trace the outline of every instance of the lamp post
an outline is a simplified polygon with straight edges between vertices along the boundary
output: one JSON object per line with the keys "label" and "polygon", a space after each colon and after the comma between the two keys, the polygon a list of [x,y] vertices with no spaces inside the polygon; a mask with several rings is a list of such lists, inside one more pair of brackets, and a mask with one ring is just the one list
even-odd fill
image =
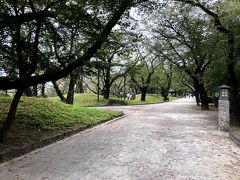
{"label": "lamp post", "polygon": [[230,128],[230,111],[229,113],[230,107],[229,99],[230,93],[230,87],[224,84],[225,85],[220,86],[219,89],[219,95],[218,108],[219,106],[218,115],[218,128],[219,130],[228,131]]}
{"label": "lamp post", "polygon": [[230,89],[232,89],[228,86],[224,84],[225,85],[223,85],[219,87],[220,89],[219,98],[222,100],[228,100],[230,95]]}

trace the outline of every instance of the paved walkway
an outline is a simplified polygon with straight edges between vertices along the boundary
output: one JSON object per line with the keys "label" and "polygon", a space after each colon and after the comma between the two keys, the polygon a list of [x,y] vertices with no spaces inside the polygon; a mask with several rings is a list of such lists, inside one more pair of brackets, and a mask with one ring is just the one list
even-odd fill
{"label": "paved walkway", "polygon": [[0,165],[0,179],[8,180],[15,179],[33,180],[44,179],[49,179],[53,180],[58,179],[70,180],[75,179],[92,180],[99,179],[103,180],[114,179],[126,180],[130,179],[155,180],[188,180],[192,179],[201,180],[240,180],[240,148],[235,145],[229,138],[227,133],[217,131],[216,124],[216,112],[210,111],[199,111],[194,105],[194,101],[190,99],[181,99],[175,101],[157,105],[122,107],[112,107],[126,112],[128,116],[127,118],[103,125],[86,132],[80,133],[69,138]]}

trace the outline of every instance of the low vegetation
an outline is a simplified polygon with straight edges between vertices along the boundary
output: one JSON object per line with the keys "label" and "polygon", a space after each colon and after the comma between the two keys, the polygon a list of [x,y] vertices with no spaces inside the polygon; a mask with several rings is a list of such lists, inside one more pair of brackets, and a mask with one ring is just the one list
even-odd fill
{"label": "low vegetation", "polygon": [[[124,99],[113,97],[108,98],[110,99],[104,99],[101,95],[98,103],[97,100],[97,95],[93,94],[88,94],[84,93],[80,94],[75,93],[74,102],[74,106],[89,107],[95,107],[111,105],[128,105],[149,104],[162,103],[163,101],[163,97],[155,94],[147,94],[146,99],[146,101],[141,101],[140,98],[141,98],[140,95],[136,95],[136,99],[134,100]],[[60,101],[58,97],[53,97],[55,98],[51,98],[51,100],[56,101]],[[169,100],[173,100],[177,98],[169,96]]]}

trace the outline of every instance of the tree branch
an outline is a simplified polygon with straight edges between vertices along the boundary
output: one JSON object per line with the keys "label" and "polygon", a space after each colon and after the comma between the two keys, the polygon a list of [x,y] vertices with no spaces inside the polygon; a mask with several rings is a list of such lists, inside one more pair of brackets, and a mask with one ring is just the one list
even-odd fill
{"label": "tree branch", "polygon": [[22,79],[18,78],[17,79],[13,79],[6,77],[0,77],[0,88],[1,90],[12,89],[17,89],[23,86],[26,87],[32,86],[38,84],[44,83],[50,81],[54,81],[67,76],[68,74],[77,68],[84,65],[87,62],[92,58],[105,41],[110,33],[113,27],[115,26],[122,15],[132,4],[132,0],[126,0],[121,2],[121,4],[119,8],[114,14],[100,34],[94,44],[89,48],[87,50],[83,55],[76,60],[71,63],[68,64],[65,68],[57,70],[57,71],[44,74],[38,76],[34,76],[28,77],[27,81],[25,78],[23,85]]}

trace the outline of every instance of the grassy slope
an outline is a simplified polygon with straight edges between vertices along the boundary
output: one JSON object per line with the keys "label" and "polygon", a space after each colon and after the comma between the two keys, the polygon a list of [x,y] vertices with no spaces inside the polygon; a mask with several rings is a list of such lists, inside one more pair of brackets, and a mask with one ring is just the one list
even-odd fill
{"label": "grassy slope", "polygon": [[[60,129],[65,127],[80,126],[80,127],[95,123],[99,121],[104,120],[122,113],[115,111],[107,111],[90,108],[75,106],[68,105],[60,102],[54,102],[47,99],[37,98],[32,98],[22,97],[19,105],[16,117],[16,122],[15,126],[20,128],[35,129],[45,129],[51,130]],[[6,116],[8,109],[10,105],[11,99],[10,97],[0,97],[0,124]]]}
{"label": "grassy slope", "polygon": [[[120,115],[123,112],[115,111],[109,111],[91,108],[75,106],[68,105],[60,102],[53,102],[52,100],[40,98],[32,98],[22,97],[18,108],[15,121],[8,135],[8,139],[4,144],[0,144],[0,151],[3,150],[10,149],[44,139],[44,138],[56,135],[58,133],[63,132],[67,130],[78,128],[96,124],[101,121]],[[1,126],[7,114],[12,98],[10,97],[0,97],[0,126]]]}
{"label": "grassy slope", "polygon": [[[92,106],[97,106],[116,105],[125,105],[144,104],[148,104],[161,103],[163,102],[163,98],[160,96],[155,95],[157,94],[147,94],[146,101],[140,101],[140,95],[137,95],[135,100],[122,99],[118,98],[111,97],[110,100],[105,100],[101,95],[100,98],[100,102],[97,102],[97,96],[94,94],[75,94],[74,105],[79,106],[85,107]],[[59,98],[57,97],[53,97],[55,98],[50,98],[55,101],[59,101]],[[170,100],[176,99],[173,97],[169,97]]]}

